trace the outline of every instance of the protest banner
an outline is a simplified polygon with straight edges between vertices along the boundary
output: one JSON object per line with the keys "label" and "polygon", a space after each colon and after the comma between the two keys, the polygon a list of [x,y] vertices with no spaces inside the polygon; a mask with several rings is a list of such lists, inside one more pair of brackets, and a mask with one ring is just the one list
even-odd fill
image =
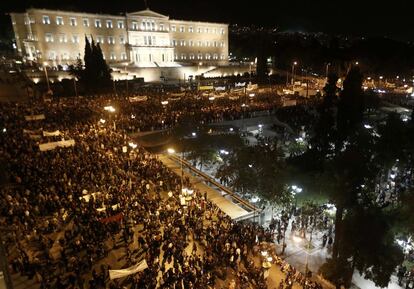
{"label": "protest banner", "polygon": [[149,267],[148,266],[145,259],[142,260],[142,261],[132,266],[125,269],[113,270],[108,270],[110,279],[111,280],[128,276],[139,272],[144,270]]}

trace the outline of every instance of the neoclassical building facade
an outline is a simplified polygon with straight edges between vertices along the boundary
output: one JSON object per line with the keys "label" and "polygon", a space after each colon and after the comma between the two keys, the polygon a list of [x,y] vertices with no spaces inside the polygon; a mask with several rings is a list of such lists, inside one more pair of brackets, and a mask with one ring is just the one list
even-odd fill
{"label": "neoclassical building facade", "polygon": [[52,65],[63,65],[73,63],[79,58],[83,58],[85,42],[85,37],[100,44],[105,58],[110,65],[133,65],[139,67],[170,67],[184,65],[226,65],[228,61],[228,24],[175,20],[148,9],[122,15],[112,15],[84,13],[39,9],[28,9],[23,13],[10,13],[18,51],[26,60],[42,63],[46,61]]}

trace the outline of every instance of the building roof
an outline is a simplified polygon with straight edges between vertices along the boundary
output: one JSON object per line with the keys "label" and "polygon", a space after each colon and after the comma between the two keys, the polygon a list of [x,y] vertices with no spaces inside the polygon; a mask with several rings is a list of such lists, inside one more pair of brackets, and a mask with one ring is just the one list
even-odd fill
{"label": "building roof", "polygon": [[161,18],[165,19],[169,19],[169,16],[164,15],[153,11],[148,8],[147,9],[135,12],[129,13],[126,14],[129,16],[133,16],[146,17]]}

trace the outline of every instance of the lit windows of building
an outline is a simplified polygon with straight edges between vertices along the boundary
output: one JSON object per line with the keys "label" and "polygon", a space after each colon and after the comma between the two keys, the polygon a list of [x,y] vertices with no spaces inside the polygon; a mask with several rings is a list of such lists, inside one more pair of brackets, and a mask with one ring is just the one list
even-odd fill
{"label": "lit windows of building", "polygon": [[55,60],[56,59],[56,55],[55,51],[49,51],[48,54],[48,59],[51,60]]}
{"label": "lit windows of building", "polygon": [[116,56],[114,52],[111,52],[110,55],[110,60],[116,60]]}
{"label": "lit windows of building", "polygon": [[115,43],[115,38],[112,36],[108,36],[108,44],[114,45]]}
{"label": "lit windows of building", "polygon": [[221,34],[224,35],[225,33],[225,29],[223,28],[221,28]]}
{"label": "lit windows of building", "polygon": [[218,55],[216,52],[213,56],[214,61],[215,60],[218,60]]}
{"label": "lit windows of building", "polygon": [[180,46],[186,46],[186,41],[184,40],[180,40]]}
{"label": "lit windows of building", "polygon": [[127,60],[127,54],[124,52],[122,52],[121,55],[121,60]]}
{"label": "lit windows of building", "polygon": [[46,15],[43,15],[42,18],[42,23],[45,24],[50,24],[50,17]]}
{"label": "lit windows of building", "polygon": [[180,33],[181,31],[181,33],[185,31],[185,30],[184,26],[180,26],[179,31]]}
{"label": "lit windows of building", "polygon": [[72,35],[72,43],[76,43],[75,44],[79,43],[79,36],[77,35]]}
{"label": "lit windows of building", "polygon": [[172,46],[176,47],[177,45],[177,40],[173,39],[172,42]]}
{"label": "lit windows of building", "polygon": [[171,30],[172,32],[176,32],[176,26],[175,25],[171,25]]}
{"label": "lit windows of building", "polygon": [[159,25],[159,31],[164,31],[164,25],[165,24],[161,23]]}
{"label": "lit windows of building", "polygon": [[186,54],[182,53],[181,56],[181,60],[186,60]]}
{"label": "lit windows of building", "polygon": [[206,34],[209,33],[209,28],[207,27],[205,27],[205,30],[204,30]]}
{"label": "lit windows of building", "polygon": [[132,23],[132,30],[138,30],[139,29],[138,26],[138,22],[134,21]]}
{"label": "lit windows of building", "polygon": [[202,45],[202,41],[198,41],[198,42],[197,46],[201,47]]}
{"label": "lit windows of building", "polygon": [[66,52],[65,51],[62,55],[62,60],[69,60],[69,58],[70,58],[68,53]]}
{"label": "lit windows of building", "polygon": [[221,60],[225,60],[225,55],[223,53],[220,57]]}
{"label": "lit windows of building", "polygon": [[46,33],[45,36],[45,41],[48,43],[54,42],[54,38],[52,33]]}
{"label": "lit windows of building", "polygon": [[118,29],[124,29],[125,28],[124,25],[124,21],[118,21],[117,24]]}
{"label": "lit windows of building", "polygon": [[175,58],[174,56],[175,60],[178,60],[178,54],[175,54]]}
{"label": "lit windows of building", "polygon": [[220,47],[224,47],[224,43],[223,40],[220,44]]}
{"label": "lit windows of building", "polygon": [[197,58],[198,60],[202,60],[203,58],[202,54],[200,53],[198,53]]}
{"label": "lit windows of building", "polygon": [[120,40],[120,44],[126,44],[125,38],[122,34],[119,38]]}
{"label": "lit windows of building", "polygon": [[189,26],[188,28],[188,32],[191,33],[193,33],[193,26]]}
{"label": "lit windows of building", "polygon": [[97,36],[96,38],[96,42],[102,44],[104,43],[104,37],[102,36]]}
{"label": "lit windows of building", "polygon": [[101,20],[100,19],[96,19],[95,22],[95,27],[97,28],[101,28],[102,26]]}
{"label": "lit windows of building", "polygon": [[192,52],[189,56],[190,61],[191,60],[194,60],[195,58],[194,54]]}
{"label": "lit windows of building", "polygon": [[113,25],[112,20],[106,20],[106,27],[110,29],[114,28],[113,27]]}
{"label": "lit windows of building", "polygon": [[71,17],[70,20],[70,25],[73,26],[77,26],[77,19],[73,17]]}
{"label": "lit windows of building", "polygon": [[197,33],[202,33],[202,28],[200,27],[197,28]]}
{"label": "lit windows of building", "polygon": [[62,43],[66,43],[67,41],[66,35],[64,34],[59,34],[59,42]]}
{"label": "lit windows of building", "polygon": [[208,53],[206,53],[205,59],[208,60],[212,59],[211,58],[211,55]]}
{"label": "lit windows of building", "polygon": [[83,26],[85,27],[89,27],[89,19],[87,18],[83,18]]}
{"label": "lit windows of building", "polygon": [[59,16],[57,16],[56,19],[56,24],[59,25],[64,25],[63,17]]}
{"label": "lit windows of building", "polygon": [[193,40],[189,40],[189,46],[192,46],[190,47],[194,46],[194,44]]}

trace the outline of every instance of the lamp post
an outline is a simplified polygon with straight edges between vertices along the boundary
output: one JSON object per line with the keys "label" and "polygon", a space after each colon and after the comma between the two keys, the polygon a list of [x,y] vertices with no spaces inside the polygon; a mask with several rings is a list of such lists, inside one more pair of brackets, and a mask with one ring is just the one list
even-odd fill
{"label": "lamp post", "polygon": [[294,79],[295,67],[297,64],[297,63],[295,60],[292,64],[292,77],[291,81],[292,85],[292,90],[294,90]]}
{"label": "lamp post", "polygon": [[331,64],[332,63],[327,63],[326,66],[326,78],[328,78],[329,72],[329,68]]}
{"label": "lamp post", "polygon": [[128,75],[127,71],[128,63],[126,63],[125,66],[126,80],[126,92],[127,96],[129,95],[128,82]]}
{"label": "lamp post", "polygon": [[[181,191],[183,188],[183,156],[179,157],[180,162],[181,178]],[[168,148],[167,150],[168,154],[173,155],[176,153],[175,149],[171,148]],[[183,155],[183,152],[182,153]]]}
{"label": "lamp post", "polygon": [[51,91],[49,81],[47,70],[48,63],[46,62],[44,62],[43,65],[45,76],[47,84],[48,94]]}

